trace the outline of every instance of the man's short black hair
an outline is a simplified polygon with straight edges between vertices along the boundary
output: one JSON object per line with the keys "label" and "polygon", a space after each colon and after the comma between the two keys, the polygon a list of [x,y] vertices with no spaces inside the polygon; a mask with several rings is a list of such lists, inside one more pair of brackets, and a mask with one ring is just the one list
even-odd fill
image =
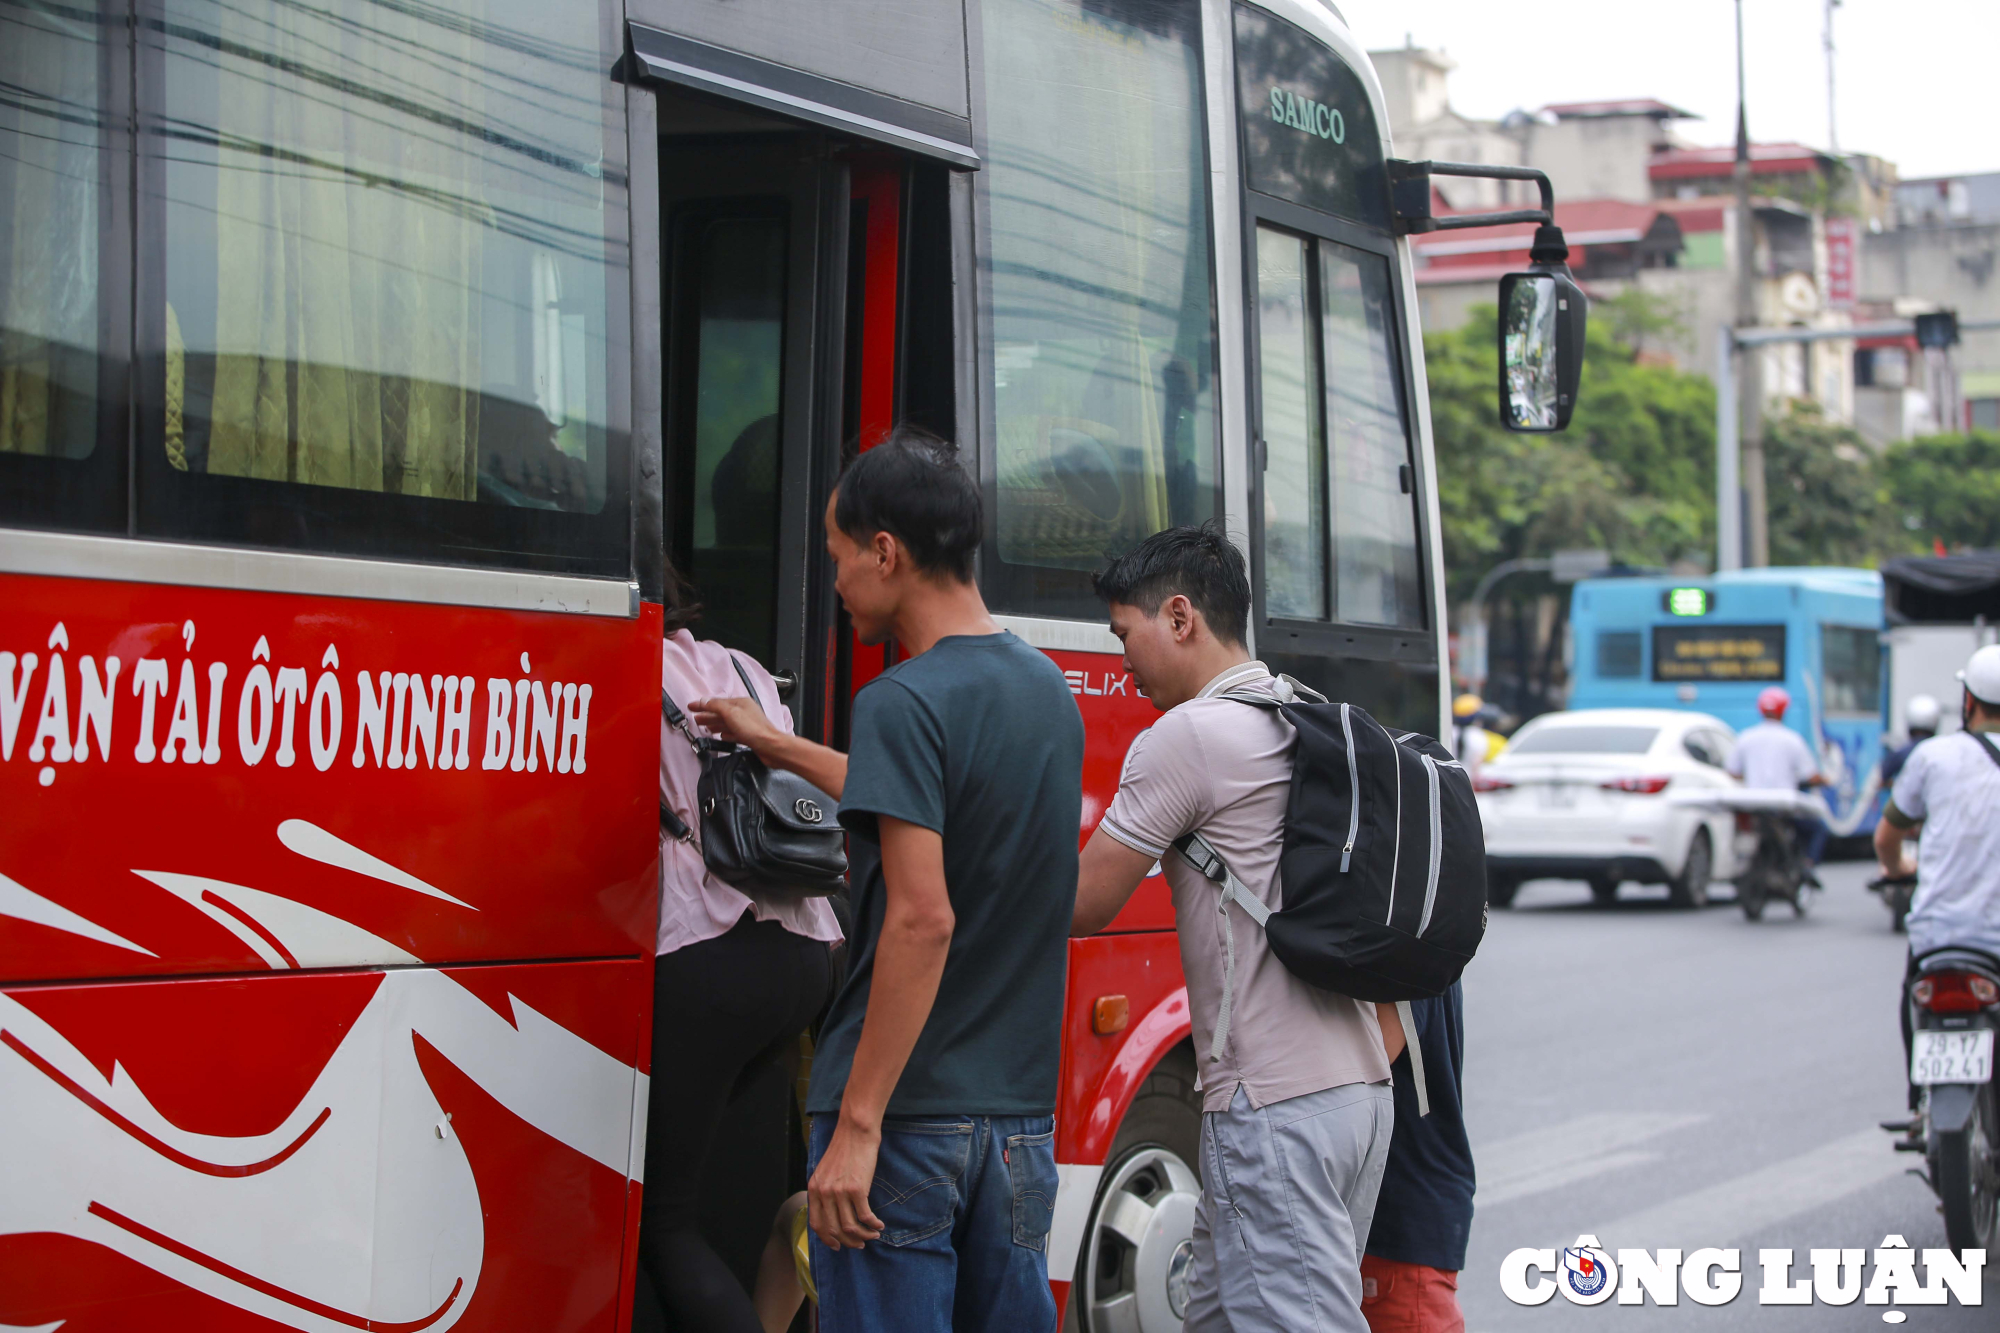
{"label": "man's short black hair", "polygon": [[920,571],[963,583],[972,581],[975,557],[984,535],[979,489],[959,462],[956,447],[914,426],[897,426],[884,440],[850,460],[837,482],[834,515],[835,524],[852,539],[864,543],[877,532],[888,532],[902,542]]}
{"label": "man's short black hair", "polygon": [[1240,646],[1246,642],[1250,592],[1245,559],[1218,522],[1211,521],[1198,526],[1181,526],[1158,532],[1093,576],[1093,588],[1104,602],[1134,606],[1149,616],[1157,615],[1162,604],[1174,595],[1185,595],[1219,640]]}

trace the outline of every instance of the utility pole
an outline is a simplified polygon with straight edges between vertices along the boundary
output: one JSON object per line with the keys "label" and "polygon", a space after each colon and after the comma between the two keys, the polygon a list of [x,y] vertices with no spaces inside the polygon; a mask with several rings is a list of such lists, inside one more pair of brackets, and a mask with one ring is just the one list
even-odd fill
{"label": "utility pole", "polygon": [[1836,117],[1834,11],[1840,4],[1840,0],[1826,0],[1823,43],[1826,67],[1828,138],[1829,155],[1838,160],[1840,156]]}
{"label": "utility pole", "polygon": [[[1739,379],[1740,449],[1747,512],[1744,525],[1744,565],[1754,568],[1769,564],[1766,485],[1763,444],[1763,400],[1760,369],[1761,351],[1744,348]],[[1737,327],[1750,328],[1759,325],[1758,280],[1755,222],[1751,204],[1751,155],[1747,119],[1742,0],[1735,0],[1738,102],[1734,172],[1734,186],[1737,241]]]}

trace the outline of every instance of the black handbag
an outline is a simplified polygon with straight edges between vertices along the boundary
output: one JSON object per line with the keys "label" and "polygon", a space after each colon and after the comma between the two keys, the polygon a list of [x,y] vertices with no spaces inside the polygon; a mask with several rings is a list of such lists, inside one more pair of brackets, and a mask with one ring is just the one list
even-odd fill
{"label": "black handbag", "polygon": [[[769,768],[748,747],[695,735],[678,704],[662,689],[662,716],[689,742],[702,768],[697,787],[701,850],[706,867],[718,879],[747,894],[773,901],[828,896],[844,889],[847,866],[843,832],[835,818],[837,801],[796,774]],[[661,825],[681,842],[693,841],[693,829],[661,799]],[[751,699],[763,707],[753,682],[732,653],[731,660]]]}

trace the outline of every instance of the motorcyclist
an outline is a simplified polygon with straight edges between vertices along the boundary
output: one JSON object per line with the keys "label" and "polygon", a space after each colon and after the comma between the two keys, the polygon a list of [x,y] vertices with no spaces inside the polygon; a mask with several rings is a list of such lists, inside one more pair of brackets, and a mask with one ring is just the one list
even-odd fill
{"label": "motorcyclist", "polygon": [[1916,694],[1905,705],[1905,721],[1908,738],[1904,744],[1885,754],[1881,766],[1881,788],[1885,794],[1890,791],[1915,747],[1936,734],[1942,714],[1942,707],[1938,700],[1927,694]]}
{"label": "motorcyclist", "polygon": [[[1791,702],[1788,692],[1774,685],[1759,693],[1757,704],[1762,720],[1741,732],[1727,763],[1727,771],[1742,780],[1746,789],[1795,793],[1801,788],[1827,785],[1806,740],[1781,721]],[[1814,870],[1821,858],[1827,838],[1826,824],[1817,818],[1803,816],[1794,820],[1803,852],[1804,883],[1820,886]]]}
{"label": "motorcyclist", "polygon": [[[1905,985],[1921,956],[1945,947],[1973,948],[2000,957],[2000,749],[1989,736],[2000,731],[2000,646],[1990,645],[1975,651],[1958,677],[1964,687],[1961,703],[1962,732],[1921,741],[1904,765],[1875,832],[1875,848],[1884,876],[1918,875],[1918,886],[1907,917],[1910,958]],[[1904,844],[1921,833],[1914,865]],[[1903,1035],[1907,1052],[1910,1040],[1909,1017],[1905,1006]]]}

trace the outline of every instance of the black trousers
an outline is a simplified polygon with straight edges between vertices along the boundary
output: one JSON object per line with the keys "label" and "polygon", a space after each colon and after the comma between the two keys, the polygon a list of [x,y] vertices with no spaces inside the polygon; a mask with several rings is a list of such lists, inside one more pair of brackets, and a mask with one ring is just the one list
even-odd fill
{"label": "black trousers", "polygon": [[736,1278],[699,1232],[698,1199],[701,1174],[732,1095],[789,1052],[829,998],[832,976],[829,946],[745,915],[728,933],[657,957],[651,1081],[639,1252],[641,1261],[673,1328],[690,1333],[762,1333],[751,1302]]}

